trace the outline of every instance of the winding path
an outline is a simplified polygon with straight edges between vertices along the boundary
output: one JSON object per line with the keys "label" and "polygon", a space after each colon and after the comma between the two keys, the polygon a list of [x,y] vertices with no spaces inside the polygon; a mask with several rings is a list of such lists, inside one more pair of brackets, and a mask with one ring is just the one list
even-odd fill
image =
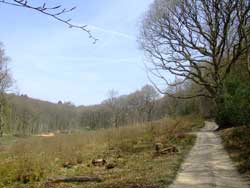
{"label": "winding path", "polygon": [[187,158],[184,162],[176,179],[170,188],[250,188],[249,183],[247,180],[240,176],[240,175],[235,168],[231,160],[222,145],[220,137],[214,131],[218,126],[213,122],[205,122],[205,127],[201,131],[197,133],[197,139],[196,143],[190,152]]}

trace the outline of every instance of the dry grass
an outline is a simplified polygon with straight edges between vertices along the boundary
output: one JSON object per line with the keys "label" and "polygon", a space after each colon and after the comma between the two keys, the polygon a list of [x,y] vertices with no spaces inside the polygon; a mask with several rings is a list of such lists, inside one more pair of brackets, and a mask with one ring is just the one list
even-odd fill
{"label": "dry grass", "polygon": [[237,127],[223,130],[221,133],[222,137],[225,147],[229,153],[230,157],[232,158],[239,170],[239,172],[244,174],[250,177],[250,126],[244,126],[240,127]]}
{"label": "dry grass", "polygon": [[[199,127],[203,125],[201,119],[186,117],[185,118],[167,119],[141,125],[135,125],[126,127],[84,132],[72,135],[59,135],[47,138],[31,137],[19,140],[15,143],[12,143],[2,151],[0,153],[0,187],[11,188],[44,188],[44,183],[48,177],[78,175],[96,175],[104,180],[100,183],[68,184],[55,185],[51,187],[102,188],[153,188],[164,187],[172,182],[182,160],[194,142],[194,136],[183,134]],[[175,145],[180,151],[179,153],[155,156],[154,145],[157,142],[161,142],[165,147]],[[108,170],[103,167],[94,167],[91,163],[92,159],[101,158],[105,159],[107,163],[115,165],[115,168]]]}

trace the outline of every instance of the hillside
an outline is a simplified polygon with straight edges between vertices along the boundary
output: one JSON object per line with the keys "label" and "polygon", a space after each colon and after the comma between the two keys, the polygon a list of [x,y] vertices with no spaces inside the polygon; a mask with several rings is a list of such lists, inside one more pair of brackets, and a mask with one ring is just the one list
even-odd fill
{"label": "hillside", "polygon": [[121,96],[116,95],[111,96],[100,104],[88,106],[76,106],[69,102],[64,102],[59,101],[58,104],[31,98],[26,95],[19,96],[14,94],[6,94],[6,101],[5,116],[6,118],[3,132],[7,134],[24,135],[29,135],[47,132],[53,132],[59,130],[93,129],[103,128],[116,127],[145,122],[158,119],[164,116],[166,111],[162,102],[162,99],[152,86],[147,85],[136,91],[130,94]]}
{"label": "hillside", "polygon": [[79,126],[77,120],[78,119],[77,108],[73,105],[69,103],[61,103],[57,104],[49,102],[31,98],[27,96],[18,96],[10,93],[7,97],[9,105],[10,110],[9,115],[10,113],[9,126],[4,128],[9,132],[13,132],[16,134],[33,134],[41,132],[45,132],[59,130],[70,129],[74,129]]}

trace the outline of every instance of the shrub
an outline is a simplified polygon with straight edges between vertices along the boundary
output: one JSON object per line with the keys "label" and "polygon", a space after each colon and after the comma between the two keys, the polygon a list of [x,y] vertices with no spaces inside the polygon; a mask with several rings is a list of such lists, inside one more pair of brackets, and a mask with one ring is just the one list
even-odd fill
{"label": "shrub", "polygon": [[216,122],[223,128],[250,124],[250,84],[249,80],[245,80],[240,79],[236,76],[230,76],[225,82],[223,90],[222,95],[218,100],[217,105]]}

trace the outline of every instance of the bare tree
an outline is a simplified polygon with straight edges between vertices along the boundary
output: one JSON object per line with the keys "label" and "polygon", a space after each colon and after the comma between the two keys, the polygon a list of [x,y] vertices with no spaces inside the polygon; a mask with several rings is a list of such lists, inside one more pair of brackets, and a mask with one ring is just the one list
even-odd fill
{"label": "bare tree", "polygon": [[[225,79],[230,72],[232,67],[237,64],[239,59],[247,55],[249,47],[249,35],[250,29],[249,25],[250,17],[250,0],[155,0],[144,18],[139,39],[139,42],[149,60],[150,64],[146,66],[153,77],[150,77],[157,89],[162,93],[173,96],[173,93],[169,92],[165,89],[160,87],[155,80],[159,80],[163,81],[165,86],[172,86],[181,85],[187,82],[193,82],[201,87],[191,95],[181,96],[176,96],[179,98],[191,98],[201,96],[215,98],[219,95]],[[175,76],[179,82],[172,83],[170,78],[169,73]]]}
{"label": "bare tree", "polygon": [[9,59],[5,54],[5,52],[3,48],[3,46],[0,42],[0,136],[2,136],[3,132],[3,128],[6,124],[6,115],[7,105],[6,100],[4,94],[8,88],[9,89],[12,85],[12,78],[8,68],[8,63]]}
{"label": "bare tree", "polygon": [[140,93],[142,94],[144,103],[143,106],[144,110],[146,114],[146,121],[150,121],[152,120],[152,116],[155,105],[156,100],[159,98],[159,95],[155,89],[150,85],[146,85],[141,89]]}
{"label": "bare tree", "polygon": [[8,89],[12,86],[13,80],[11,76],[11,74],[8,67],[9,58],[5,55],[5,52],[3,48],[3,46],[0,42],[0,93],[1,95]]}
{"label": "bare tree", "polygon": [[118,99],[119,94],[118,91],[116,91],[112,89],[113,90],[108,91],[108,100],[106,102],[108,105],[112,113],[111,124],[112,124],[114,128],[115,127],[117,128],[119,125],[120,114],[121,110],[120,105]]}
{"label": "bare tree", "polygon": [[46,15],[56,20],[65,24],[70,28],[74,28],[79,29],[87,33],[89,37],[89,38],[93,40],[93,43],[96,43],[98,39],[94,37],[90,31],[90,30],[87,29],[87,25],[79,25],[73,24],[71,19],[66,19],[62,17],[65,14],[74,11],[76,8],[77,7],[67,8],[62,7],[62,5],[56,5],[51,7],[46,4],[45,2],[38,6],[32,4],[27,0],[0,0],[0,3],[7,4],[5,5],[10,5],[19,7],[33,10],[45,15]]}
{"label": "bare tree", "polygon": [[115,106],[116,99],[117,99],[119,95],[118,91],[117,91],[113,89],[111,90],[109,90],[107,95],[108,95],[107,103],[111,106],[112,109],[114,105]]}

